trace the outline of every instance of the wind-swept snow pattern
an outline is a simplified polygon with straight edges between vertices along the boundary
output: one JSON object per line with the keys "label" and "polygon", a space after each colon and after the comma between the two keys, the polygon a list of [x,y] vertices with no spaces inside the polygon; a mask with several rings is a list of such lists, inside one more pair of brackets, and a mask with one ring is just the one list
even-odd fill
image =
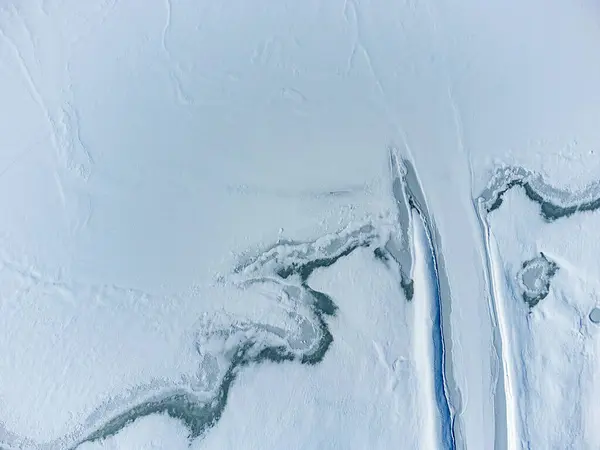
{"label": "wind-swept snow pattern", "polygon": [[164,413],[184,423],[188,429],[190,438],[194,439],[202,436],[218,422],[226,405],[230,389],[241,369],[250,365],[266,362],[282,363],[294,361],[301,364],[313,365],[322,361],[334,339],[325,319],[335,315],[337,307],[329,296],[308,286],[307,281],[312,272],[318,268],[329,267],[341,258],[348,256],[359,247],[369,246],[377,237],[375,228],[369,224],[354,230],[350,230],[340,235],[329,236],[312,243],[281,243],[247,264],[236,269],[231,281],[244,290],[258,284],[270,286],[280,291],[277,298],[280,306],[288,309],[290,320],[295,326],[295,333],[268,325],[241,320],[205,319],[198,332],[197,347],[201,362],[199,384],[188,391],[181,390],[160,395],[130,407],[78,441],[77,445],[104,439],[114,435],[136,420],[153,414]]}
{"label": "wind-swept snow pattern", "polygon": [[[496,423],[505,423],[505,444],[507,449],[536,448],[597,448],[600,442],[594,423],[598,420],[597,407],[589,400],[591,392],[598,392],[599,387],[594,380],[600,353],[590,312],[595,306],[599,288],[596,278],[587,274],[596,264],[597,244],[592,230],[597,229],[600,219],[600,185],[595,183],[582,190],[574,191],[553,187],[539,175],[519,167],[502,167],[496,171],[488,186],[475,203],[484,235],[492,311],[498,332],[496,347],[502,366],[496,389]],[[564,239],[576,232],[577,240]]]}

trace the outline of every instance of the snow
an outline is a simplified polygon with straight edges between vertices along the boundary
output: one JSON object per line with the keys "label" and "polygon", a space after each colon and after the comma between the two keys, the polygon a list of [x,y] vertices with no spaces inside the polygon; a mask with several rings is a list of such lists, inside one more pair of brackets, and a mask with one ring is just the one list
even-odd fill
{"label": "snow", "polygon": [[[506,353],[507,373],[505,380],[511,391],[507,421],[512,427],[512,448],[594,448],[599,445],[598,436],[592,423],[598,418],[598,410],[592,397],[597,388],[594,379],[598,356],[596,327],[588,318],[590,310],[594,308],[598,289],[595,278],[587,272],[596,270],[597,245],[594,231],[598,225],[598,212],[582,212],[550,222],[541,218],[537,207],[518,190],[512,190],[506,197],[504,204],[489,216],[493,250],[491,254],[498,304],[498,320],[502,323],[503,347]],[[524,263],[530,260],[540,260],[540,252],[556,266],[554,275],[548,279],[548,292],[533,306],[523,294],[520,276]],[[576,191],[571,198],[581,198]],[[568,239],[576,234],[577,239]]]}
{"label": "snow", "polygon": [[413,343],[411,323],[416,312],[412,303],[406,302],[400,289],[398,275],[393,276],[383,263],[374,258],[372,249],[358,250],[346,259],[340,260],[329,268],[319,269],[309,280],[310,286],[329,295],[338,302],[339,313],[330,320],[334,342],[324,361],[313,368],[295,369],[282,363],[281,367],[268,365],[261,369],[251,368],[243,373],[234,389],[222,420],[200,445],[202,449],[223,448],[313,448],[334,449],[389,448],[401,441],[414,448],[437,448],[421,444],[432,438],[418,425],[429,421],[428,410],[436,407],[421,400],[431,401],[431,394],[420,393],[423,385],[418,368],[426,364],[418,361],[427,357]]}
{"label": "snow", "polygon": [[[596,372],[600,329],[592,318],[598,305],[597,211],[580,212],[548,222],[520,188],[509,189],[500,208],[486,214],[475,200],[508,171],[543,189],[555,203],[594,200],[600,176],[600,84],[600,9],[592,0],[469,1],[309,0],[258,1],[8,0],[0,5],[0,353],[0,448],[68,449],[141,404],[185,394],[198,405],[208,406],[238,351],[251,341],[219,419],[191,443],[196,448],[443,448],[439,390],[442,384],[458,449],[591,448],[599,446]],[[80,448],[186,448],[188,428],[160,412],[145,415],[105,438],[80,444]],[[390,147],[413,167],[430,217],[423,224],[399,198],[390,169]],[[522,300],[521,265],[541,253],[558,266],[546,295],[532,308]],[[299,273],[282,278],[277,270],[322,258],[337,259],[302,281]],[[279,347],[287,362],[251,361],[260,351]],[[324,325],[334,338],[321,361],[307,366],[326,336]],[[436,276],[448,279],[449,289],[435,311]],[[428,277],[431,256],[444,259],[444,273]],[[415,297],[409,303],[402,288],[404,277],[414,277]],[[333,315],[314,308],[328,297],[338,309]],[[434,343],[436,314],[440,314],[442,353]],[[335,252],[356,241],[362,246],[341,257]]]}
{"label": "snow", "polygon": [[421,376],[421,383],[423,387],[419,404],[424,406],[426,420],[423,425],[422,439],[418,447],[433,449],[438,448],[441,440],[441,426],[442,420],[436,404],[435,392],[436,386],[435,373],[431,370],[434,365],[435,351],[432,337],[435,332],[434,325],[435,312],[437,308],[435,281],[431,274],[435,272],[428,236],[419,216],[413,212],[415,227],[415,258],[417,265],[415,272],[416,285],[415,289],[418,294],[414,300],[415,317],[412,323],[419,324],[414,330],[414,353],[418,356],[415,362],[416,370]]}

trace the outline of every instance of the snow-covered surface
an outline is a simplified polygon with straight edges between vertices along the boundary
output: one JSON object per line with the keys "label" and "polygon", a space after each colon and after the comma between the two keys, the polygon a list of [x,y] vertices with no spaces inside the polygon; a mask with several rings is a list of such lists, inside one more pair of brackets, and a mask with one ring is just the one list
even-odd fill
{"label": "snow-covered surface", "polygon": [[[600,441],[597,426],[600,411],[595,400],[599,387],[597,374],[600,355],[598,341],[600,329],[588,316],[598,303],[599,288],[595,274],[600,268],[597,261],[598,247],[597,231],[600,224],[600,212],[581,212],[549,222],[540,216],[539,206],[529,200],[521,189],[514,189],[507,194],[501,207],[489,215],[491,258],[497,296],[499,321],[503,323],[502,336],[508,374],[505,379],[509,385],[511,394],[508,418],[512,433],[513,448],[598,448]],[[555,265],[555,275],[539,284],[549,283],[548,294],[533,306],[523,295],[520,277],[524,263],[533,259],[541,260],[540,253],[544,255],[546,263]]]}
{"label": "snow-covered surface", "polygon": [[[600,302],[596,282],[598,213],[580,211],[547,224],[520,187],[508,190],[500,207],[488,214],[475,199],[504,179],[497,167],[511,167],[514,175],[545,186],[550,199],[559,203],[580,191],[579,202],[593,201],[600,176],[600,8],[596,1],[478,1],[305,0],[267,1],[10,0],[0,3],[0,354],[0,447],[65,449],[114,425],[134,408],[162,403],[181,394],[199,408],[211,404],[232,361],[241,359],[221,414],[191,445],[200,448],[523,448],[597,448],[598,398],[599,329],[589,315]],[[161,411],[124,424],[106,438],[80,444],[80,448],[186,448],[190,429]],[[430,218],[400,209],[390,164],[390,147],[414,167]],[[517,270],[541,252],[557,265],[547,296],[531,309],[523,301]],[[284,278],[271,263],[254,274],[242,270],[284,248],[300,250],[279,263],[337,259],[302,282],[299,272]],[[253,360],[264,348],[290,360],[279,363]],[[401,248],[405,272],[389,254],[375,255],[377,249]],[[406,275],[414,277],[415,297],[408,303],[401,285]],[[330,332],[333,340],[318,363],[312,359]],[[328,297],[338,309],[330,314],[317,308]],[[342,257],[344,245],[361,238],[360,246]],[[445,433],[448,418],[454,418],[452,440]]]}

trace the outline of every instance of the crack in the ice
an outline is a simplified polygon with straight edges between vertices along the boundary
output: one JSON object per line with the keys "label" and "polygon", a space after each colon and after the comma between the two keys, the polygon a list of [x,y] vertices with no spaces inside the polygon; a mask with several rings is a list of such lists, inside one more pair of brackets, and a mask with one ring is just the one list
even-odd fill
{"label": "crack in the ice", "polygon": [[168,71],[175,93],[180,104],[185,105],[190,105],[194,103],[193,99],[185,90],[180,76],[181,68],[180,64],[177,63],[173,64],[173,57],[167,45],[167,38],[171,27],[173,6],[171,0],[164,0],[165,6],[165,22],[161,34],[161,48],[165,55],[168,66]]}
{"label": "crack in the ice", "polygon": [[306,365],[315,365],[323,360],[334,340],[326,319],[336,314],[337,306],[329,295],[311,288],[308,282],[311,275],[316,269],[329,267],[359,248],[370,248],[375,258],[387,263],[393,260],[405,276],[400,282],[407,301],[413,297],[412,266],[413,253],[408,240],[397,246],[390,245],[390,236],[401,228],[408,239],[411,211],[415,209],[423,221],[429,243],[434,269],[433,277],[436,288],[433,335],[435,352],[434,369],[436,381],[436,401],[441,420],[441,432],[444,448],[455,449],[454,411],[449,392],[446,359],[451,356],[447,351],[449,331],[445,329],[451,299],[444,272],[439,235],[428,209],[419,181],[411,164],[394,154],[390,155],[395,185],[393,192],[398,208],[407,210],[404,216],[400,215],[391,230],[384,224],[378,227],[368,223],[307,243],[280,242],[257,257],[234,269],[228,282],[241,289],[270,282],[297,307],[307,311],[296,324],[306,323],[316,337],[307,340],[300,331],[300,347],[295,348],[292,342],[293,336],[267,325],[240,321],[199,330],[198,349],[202,361],[211,361],[214,356],[206,345],[234,335],[233,346],[225,353],[219,355],[228,361],[222,372],[210,372],[207,377],[219,381],[212,390],[200,391],[184,384],[172,387],[136,403],[101,424],[91,418],[76,432],[59,440],[63,444],[70,442],[70,448],[74,449],[84,442],[98,441],[114,435],[139,418],[153,414],[164,413],[182,422],[188,429],[190,438],[201,437],[219,421],[227,403],[229,392],[239,373],[244,367],[265,362],[295,362]]}
{"label": "crack in the ice", "polygon": [[[88,149],[82,141],[79,125],[79,118],[76,108],[68,98],[62,100],[60,96],[64,91],[64,84],[70,90],[70,82],[66,83],[63,78],[61,86],[52,86],[52,93],[41,83],[49,81],[42,75],[44,69],[37,54],[41,51],[35,47],[35,40],[25,20],[12,4],[9,11],[14,23],[20,23],[27,39],[21,43],[10,37],[0,26],[0,35],[6,42],[14,54],[19,69],[27,87],[27,91],[34,102],[38,105],[50,132],[51,142],[58,161],[71,173],[85,181],[89,179],[94,163],[93,159]],[[67,82],[70,80],[68,61],[65,65]],[[63,182],[60,177],[56,179],[61,184],[60,189],[65,189],[61,186]],[[54,79],[60,80],[60,76]],[[59,97],[53,98],[54,94]]]}
{"label": "crack in the ice", "polygon": [[[451,450],[456,449],[456,441],[455,430],[456,424],[455,403],[460,403],[460,390],[453,384],[454,403],[450,397],[450,388],[448,381],[451,377],[449,365],[451,361],[451,352],[447,354],[447,347],[451,350],[451,342],[446,343],[445,333],[450,337],[450,330],[445,328],[449,323],[449,314],[451,306],[451,296],[441,250],[441,240],[434,221],[429,212],[424,194],[415,170],[410,161],[400,158],[396,151],[391,150],[390,157],[392,170],[393,186],[393,193],[399,213],[399,224],[404,234],[408,236],[411,225],[411,216],[410,211],[414,210],[422,220],[429,244],[429,251],[434,270],[432,275],[436,291],[433,332],[434,351],[434,375],[436,382],[435,397],[441,420],[441,435],[444,448]],[[410,241],[403,249],[404,254],[396,253],[406,259],[410,257],[410,281],[401,285],[408,300],[412,299],[414,293],[412,281],[412,261],[414,250]],[[403,278],[407,277],[406,270],[406,263],[404,259],[399,266]],[[389,246],[388,252],[399,245]],[[400,258],[394,258],[398,263]]]}
{"label": "crack in the ice", "polygon": [[443,305],[443,298],[441,282],[442,277],[441,272],[441,268],[444,264],[438,259],[442,256],[438,252],[437,248],[440,243],[436,243],[437,231],[432,223],[428,219],[419,208],[415,206],[414,208],[422,219],[429,245],[430,256],[433,263],[433,274],[435,290],[435,305],[433,326],[434,360],[434,374],[436,381],[435,395],[441,420],[441,428],[442,442],[445,448],[449,450],[454,450],[456,446],[455,428],[456,424],[455,410],[450,400],[446,362],[447,354],[444,334]]}

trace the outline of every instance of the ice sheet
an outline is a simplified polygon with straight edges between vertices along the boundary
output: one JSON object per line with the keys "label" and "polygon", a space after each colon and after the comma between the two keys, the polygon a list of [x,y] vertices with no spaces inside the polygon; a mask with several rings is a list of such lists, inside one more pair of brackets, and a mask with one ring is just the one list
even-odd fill
{"label": "ice sheet", "polygon": [[[538,177],[537,189],[516,184],[504,194],[505,200],[489,213],[485,212],[485,197],[480,204],[489,237],[488,243],[494,302],[501,335],[504,370],[504,386],[507,396],[506,416],[509,448],[596,448],[599,444],[594,422],[599,412],[589,397],[597,389],[593,374],[597,364],[597,326],[589,317],[597,302],[597,285],[587,271],[594,270],[597,248],[595,233],[599,216],[592,206],[600,193],[593,185],[579,191],[555,189]],[[539,267],[539,275],[528,288],[524,272],[532,267]]]}
{"label": "ice sheet", "polygon": [[[233,432],[243,421],[247,435],[261,438],[262,448],[282,442],[256,432],[272,407],[268,393],[284,376],[329,380],[340,371],[335,336],[353,332],[337,323],[345,313],[336,292],[321,291],[293,267],[287,277],[267,265],[260,281],[241,281],[236,270],[277,248],[332,240],[370,223],[374,237],[322,271],[332,273],[349,261],[369,271],[375,262],[387,268],[375,278],[393,277],[401,294],[413,301],[388,315],[412,318],[405,337],[396,336],[398,349],[413,349],[418,329],[425,359],[419,360],[419,380],[433,375],[435,397],[419,394],[420,417],[403,420],[407,428],[428,423],[426,437],[409,432],[405,446],[433,446],[438,428],[446,449],[520,448],[522,441],[545,446],[595,445],[595,384],[584,377],[596,366],[596,325],[588,319],[596,304],[594,240],[594,194],[600,175],[599,141],[600,76],[598,6],[591,1],[454,1],[394,2],[387,0],[228,1],[26,0],[0,4],[0,353],[0,446],[63,449],[112,429],[106,445],[152,445],[139,437],[157,419],[157,442],[181,442],[181,422],[162,418],[166,398],[189,398],[202,406],[212,399],[241,342],[251,342],[256,354],[242,353],[243,362],[268,348],[289,360],[284,364],[261,363],[240,371],[230,401],[213,431],[193,445],[214,445],[239,438]],[[559,267],[553,277],[543,277],[528,318],[547,310],[552,326],[534,322],[523,343],[511,339],[514,312],[504,302],[517,291],[521,309],[524,280],[508,288],[501,274],[509,266],[512,283],[523,264],[542,254]],[[525,370],[517,357],[523,348],[540,350],[534,373],[547,361],[562,388],[581,378],[573,396],[583,398],[580,410],[561,402],[562,395],[543,397],[553,386],[532,385],[532,397],[520,396],[518,378]],[[418,270],[410,199],[421,207],[437,275],[428,281]],[[502,206],[481,211],[477,200],[493,177],[509,169],[524,183],[502,194]],[[301,361],[326,334],[309,298],[335,307],[336,314],[322,313],[333,339],[322,362],[309,367]],[[297,446],[302,447],[301,421],[319,409],[301,401],[327,395],[307,387],[290,426]],[[333,415],[322,419],[338,431],[330,445],[348,444],[341,426],[354,425],[356,442],[376,445],[353,420]],[[553,420],[525,423],[518,416],[525,407],[531,420],[547,406],[546,413],[564,410],[572,429],[557,436]],[[432,283],[440,293],[438,304],[418,302],[422,283]],[[574,370],[559,371],[566,355],[587,365],[579,379]],[[360,398],[360,385],[350,383],[330,398]],[[549,203],[569,214],[553,220],[556,210],[534,202],[541,185]],[[234,414],[243,404],[256,404],[256,423]],[[127,410],[146,404],[146,417],[129,424]],[[366,302],[376,291],[357,290],[357,302]],[[551,339],[564,350],[553,353],[542,341]],[[431,332],[417,326],[433,313]],[[562,194],[579,194],[576,208]],[[381,446],[400,435],[382,434]],[[406,170],[389,173],[403,158]],[[431,420],[427,407],[444,414]],[[413,389],[409,376],[399,389]],[[198,351],[199,338],[211,352]],[[412,180],[403,186],[400,173]],[[390,158],[390,147],[402,158]]]}

